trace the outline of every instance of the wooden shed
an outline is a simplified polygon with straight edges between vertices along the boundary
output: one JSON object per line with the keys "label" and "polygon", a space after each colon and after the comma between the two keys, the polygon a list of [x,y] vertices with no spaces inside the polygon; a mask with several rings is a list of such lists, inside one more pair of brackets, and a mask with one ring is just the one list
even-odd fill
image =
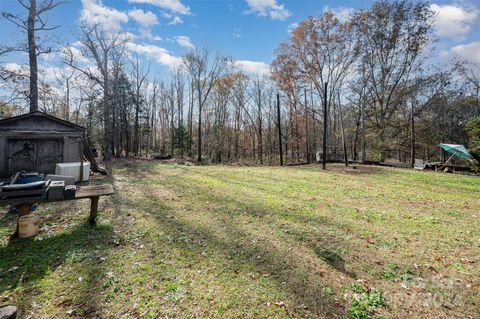
{"label": "wooden shed", "polygon": [[8,177],[20,170],[44,173],[54,173],[56,163],[75,162],[79,162],[83,153],[82,140],[85,136],[86,132],[86,128],[50,115],[38,111],[36,112],[22,115],[0,120],[0,178]]}

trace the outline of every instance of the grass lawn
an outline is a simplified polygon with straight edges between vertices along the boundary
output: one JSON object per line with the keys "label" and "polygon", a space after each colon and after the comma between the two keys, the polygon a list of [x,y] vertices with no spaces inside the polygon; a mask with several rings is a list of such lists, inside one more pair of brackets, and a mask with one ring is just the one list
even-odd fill
{"label": "grass lawn", "polygon": [[476,177],[375,167],[344,168],[334,164],[325,172],[319,166],[277,167],[194,166],[149,162],[123,162],[112,167],[116,195],[100,201],[99,225],[94,229],[85,224],[89,208],[88,201],[42,205],[37,211],[44,216],[41,233],[35,239],[17,240],[10,243],[5,239],[15,228],[15,215],[0,213],[0,303],[17,303],[23,317],[38,318],[415,318],[480,318],[480,178]]}

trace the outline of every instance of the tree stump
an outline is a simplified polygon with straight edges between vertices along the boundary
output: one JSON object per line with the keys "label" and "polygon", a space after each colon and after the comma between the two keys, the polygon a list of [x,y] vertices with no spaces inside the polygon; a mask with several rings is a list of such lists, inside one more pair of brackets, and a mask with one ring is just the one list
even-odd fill
{"label": "tree stump", "polygon": [[[16,206],[19,211],[19,218],[22,216],[28,215],[30,213],[32,206],[32,204],[21,204]],[[18,220],[17,218],[17,224],[15,232],[11,235],[10,234],[9,240],[12,240],[18,238],[19,231],[19,227]]]}

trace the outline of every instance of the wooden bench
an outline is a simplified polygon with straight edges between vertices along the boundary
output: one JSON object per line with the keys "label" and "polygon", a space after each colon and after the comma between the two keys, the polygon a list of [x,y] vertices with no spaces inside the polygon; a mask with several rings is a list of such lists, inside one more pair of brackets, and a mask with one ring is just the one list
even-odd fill
{"label": "wooden bench", "polygon": [[37,199],[22,199],[24,198],[12,199],[0,200],[0,206],[5,205],[15,205],[19,210],[19,216],[27,215],[30,213],[32,205],[35,204],[63,201],[85,199],[87,198],[91,200],[89,219],[89,223],[92,225],[96,225],[96,221],[98,212],[98,205],[99,197],[103,196],[107,196],[113,194],[114,192],[113,186],[109,184],[100,185],[78,186],[76,191],[74,199],[65,199],[51,200],[45,199],[41,200]]}

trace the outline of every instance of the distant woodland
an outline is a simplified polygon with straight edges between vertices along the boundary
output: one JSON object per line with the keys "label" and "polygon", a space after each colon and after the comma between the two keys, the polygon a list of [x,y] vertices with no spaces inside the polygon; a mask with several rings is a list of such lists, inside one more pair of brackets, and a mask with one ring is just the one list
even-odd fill
{"label": "distant woodland", "polygon": [[[269,74],[253,75],[240,71],[228,54],[211,47],[198,47],[182,57],[178,64],[170,70],[160,73],[130,42],[127,34],[104,30],[101,25],[81,22],[74,32],[76,43],[58,43],[53,36],[56,27],[44,22],[45,15],[53,14],[61,2],[50,0],[22,0],[25,16],[2,12],[3,18],[18,26],[19,46],[0,48],[1,82],[0,118],[39,110],[87,127],[90,145],[99,149],[100,156],[106,161],[119,157],[148,157],[156,153],[215,163],[245,161],[274,165],[279,163],[281,150],[285,163],[313,162],[317,152],[323,152],[323,140],[330,160],[337,160],[380,161],[393,159],[412,164],[415,158],[430,159],[440,156],[436,144],[441,143],[469,144],[465,127],[470,119],[480,114],[480,66],[458,60],[445,64],[431,58],[436,39],[432,24],[433,13],[426,2],[398,1],[377,1],[369,8],[355,11],[348,17],[338,17],[329,11],[301,22],[276,49]],[[53,53],[62,63],[53,80],[45,81],[36,59],[41,55]],[[8,68],[9,56],[25,51],[28,55],[28,68]]]}

